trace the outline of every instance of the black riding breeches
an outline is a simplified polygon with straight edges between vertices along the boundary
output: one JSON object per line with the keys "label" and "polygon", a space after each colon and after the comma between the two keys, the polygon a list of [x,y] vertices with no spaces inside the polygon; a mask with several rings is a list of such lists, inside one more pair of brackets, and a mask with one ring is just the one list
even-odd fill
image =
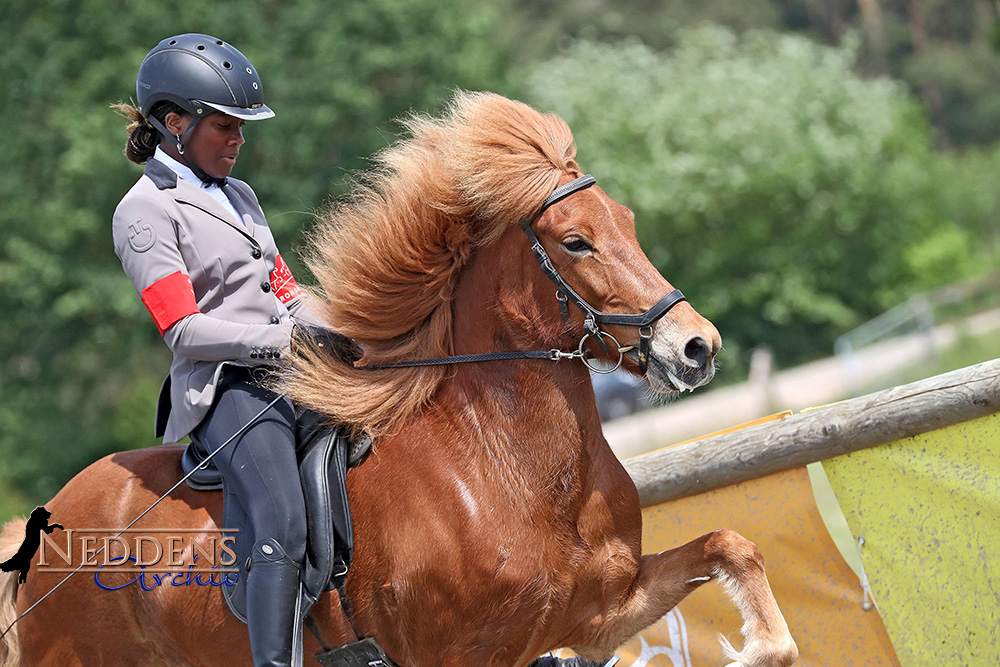
{"label": "black riding breeches", "polygon": [[[244,508],[254,531],[255,539],[273,538],[281,544],[290,558],[301,565],[304,559],[306,546],[306,510],[298,468],[296,451],[314,431],[319,421],[315,413],[297,410],[289,400],[282,399],[263,415],[243,434],[216,455],[213,461]],[[215,450],[275,398],[277,394],[257,384],[261,372],[241,367],[228,366],[223,369],[212,408],[192,434],[192,438],[205,454]]]}

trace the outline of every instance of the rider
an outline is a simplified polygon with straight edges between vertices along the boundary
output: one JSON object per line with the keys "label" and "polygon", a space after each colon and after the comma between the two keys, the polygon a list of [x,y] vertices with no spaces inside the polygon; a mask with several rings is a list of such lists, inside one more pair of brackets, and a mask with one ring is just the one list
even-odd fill
{"label": "rider", "polygon": [[[254,66],[234,46],[204,34],[182,34],[162,41],[145,56],[136,81],[138,108],[123,103],[115,106],[131,120],[125,152],[129,160],[145,165],[144,174],[119,203],[112,222],[115,251],[174,357],[157,409],[157,435],[172,443],[190,435],[203,454],[214,451],[278,396],[261,384],[262,375],[302,338],[317,342],[347,362],[358,360],[361,351],[350,340],[323,327],[280,256],[256,196],[246,183],[229,177],[243,142],[243,122],[275,116],[264,103],[261,82]],[[212,459],[246,511],[255,536],[245,602],[254,665],[292,665],[300,578],[306,550],[306,512],[295,450],[322,419],[282,398],[270,411]],[[556,667],[591,663],[544,656],[531,667]]]}
{"label": "rider", "polygon": [[[130,161],[145,165],[144,174],[119,203],[113,218],[114,249],[174,358],[161,394],[157,415],[157,435],[172,443],[188,435],[206,452],[213,451],[277,396],[260,383],[265,371],[290,350],[292,340],[304,327],[313,339],[325,331],[281,257],[254,192],[246,183],[229,177],[243,142],[243,122],[275,116],[263,102],[262,85],[256,69],[234,46],[206,34],[183,34],[163,40],[143,59],[136,82],[138,106],[116,105],[131,121],[125,152]],[[317,422],[283,398],[260,420],[213,459],[247,513],[255,535],[246,601],[251,650],[255,665],[291,665],[299,580],[306,549],[305,507],[295,452],[305,436],[304,421]]]}

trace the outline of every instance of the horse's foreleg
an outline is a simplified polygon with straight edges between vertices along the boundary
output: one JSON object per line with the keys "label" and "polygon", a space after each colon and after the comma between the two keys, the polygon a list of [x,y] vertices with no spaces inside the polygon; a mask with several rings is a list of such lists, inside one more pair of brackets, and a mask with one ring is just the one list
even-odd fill
{"label": "horse's foreleg", "polygon": [[656,554],[642,556],[634,579],[603,617],[597,634],[598,642],[576,649],[583,655],[606,656],[632,636],[659,619],[695,589],[710,580],[719,581],[738,608],[744,621],[742,632],[745,638],[744,650],[737,652],[721,637],[725,651],[734,664],[745,667],[787,667],[797,660],[797,649],[765,576],[763,558],[757,546],[733,531],[724,529],[702,536],[683,546]]}

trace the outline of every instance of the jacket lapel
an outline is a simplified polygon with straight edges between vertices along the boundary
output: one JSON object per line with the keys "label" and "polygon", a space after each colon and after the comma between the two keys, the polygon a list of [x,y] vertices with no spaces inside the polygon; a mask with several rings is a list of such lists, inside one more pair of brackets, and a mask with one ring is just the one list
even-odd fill
{"label": "jacket lapel", "polygon": [[[256,242],[253,236],[245,225],[233,219],[232,213],[224,208],[219,202],[196,186],[182,179],[178,179],[176,190],[174,197],[177,202],[195,207],[210,215],[217,218],[243,235]],[[244,213],[237,208],[237,213]]]}
{"label": "jacket lapel", "polygon": [[245,201],[232,185],[231,181],[228,180],[222,187],[223,192],[245,223],[245,225],[251,237],[255,237],[255,233],[256,222],[252,213],[248,208]]}
{"label": "jacket lapel", "polygon": [[[204,212],[217,218],[245,236],[257,243],[253,233],[254,226],[251,213],[250,222],[245,225],[240,222],[233,220],[231,213],[211,196],[193,184],[179,178],[176,173],[168,166],[150,157],[145,166],[144,174],[152,180],[158,189],[163,190],[171,189],[175,200],[179,203],[196,207]],[[241,197],[230,197],[227,191],[227,195],[238,213],[245,219],[248,214],[245,203]]]}

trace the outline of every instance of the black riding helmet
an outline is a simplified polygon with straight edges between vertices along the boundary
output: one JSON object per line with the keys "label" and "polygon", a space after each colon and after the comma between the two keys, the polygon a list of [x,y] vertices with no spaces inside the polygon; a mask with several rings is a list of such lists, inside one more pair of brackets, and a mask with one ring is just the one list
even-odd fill
{"label": "black riding helmet", "polygon": [[[205,34],[189,33],[164,39],[147,54],[140,67],[136,83],[137,99],[141,114],[165,137],[171,135],[163,124],[151,115],[152,108],[159,102],[165,100],[173,102],[192,115],[192,121],[183,135],[177,138],[178,149],[183,155],[184,143],[200,119],[217,110],[244,120],[258,120],[273,117],[275,113],[264,104],[262,84],[256,70],[247,58],[233,46],[217,38]],[[197,166],[188,164],[200,178],[207,178]]]}

